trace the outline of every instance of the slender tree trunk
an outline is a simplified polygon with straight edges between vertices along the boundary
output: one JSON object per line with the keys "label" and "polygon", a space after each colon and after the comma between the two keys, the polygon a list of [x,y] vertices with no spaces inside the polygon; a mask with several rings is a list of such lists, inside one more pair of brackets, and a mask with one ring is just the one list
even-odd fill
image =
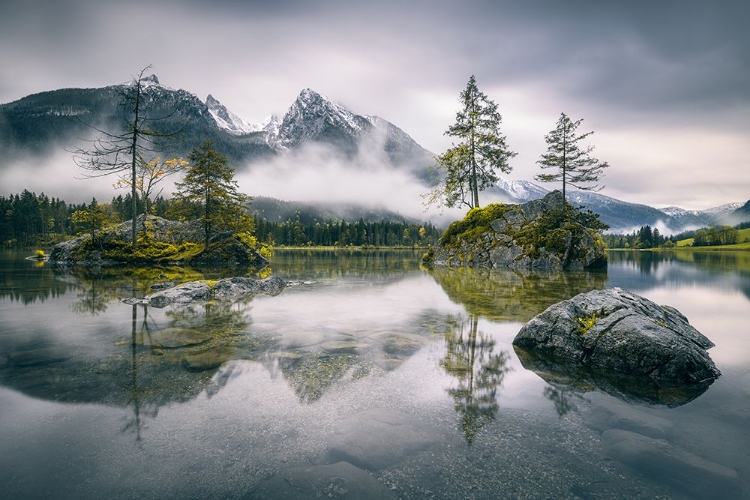
{"label": "slender tree trunk", "polygon": [[137,87],[136,92],[133,129],[132,146],[131,183],[132,211],[131,209],[132,220],[131,229],[132,248],[136,250],[137,244],[137,227],[136,222],[138,213],[137,208],[136,186],[137,168],[137,149],[138,127],[141,83],[139,79],[136,83]]}
{"label": "slender tree trunk", "polygon": [[563,146],[562,169],[562,192],[565,204],[567,203],[566,192],[566,182],[567,174],[566,170],[567,154],[567,132],[565,132],[563,138]]}
{"label": "slender tree trunk", "polygon": [[475,103],[472,103],[472,114],[470,138],[471,152],[471,189],[473,196],[473,208],[479,207],[478,192],[478,187],[475,156],[476,152],[475,145],[475,138],[476,116]]}

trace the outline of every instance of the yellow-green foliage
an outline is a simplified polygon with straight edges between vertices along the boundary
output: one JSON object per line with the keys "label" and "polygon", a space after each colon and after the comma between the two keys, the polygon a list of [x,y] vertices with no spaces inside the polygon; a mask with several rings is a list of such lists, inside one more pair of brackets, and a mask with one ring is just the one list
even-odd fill
{"label": "yellow-green foliage", "polygon": [[107,243],[102,250],[102,257],[106,259],[134,261],[152,261],[156,262],[173,261],[181,261],[197,255],[203,250],[203,245],[190,242],[185,242],[177,244],[155,241],[149,238],[139,238],[137,241],[137,246],[135,250],[131,247],[129,243],[122,241],[112,241]]}
{"label": "yellow-green foliage", "polygon": [[271,258],[273,254],[273,248],[271,245],[264,243],[260,243],[255,236],[248,232],[240,232],[235,234],[236,238],[249,247],[255,250],[263,257],[267,259]]}
{"label": "yellow-green foliage", "polygon": [[597,316],[594,312],[593,314],[583,317],[577,318],[578,326],[578,331],[580,335],[585,335],[595,324],[597,320]]}
{"label": "yellow-green foliage", "polygon": [[491,228],[489,223],[501,217],[510,210],[514,209],[515,205],[497,204],[490,204],[483,208],[472,208],[463,219],[452,223],[442,236],[439,243],[444,246],[449,246],[460,241],[465,241],[469,242],[474,241]]}

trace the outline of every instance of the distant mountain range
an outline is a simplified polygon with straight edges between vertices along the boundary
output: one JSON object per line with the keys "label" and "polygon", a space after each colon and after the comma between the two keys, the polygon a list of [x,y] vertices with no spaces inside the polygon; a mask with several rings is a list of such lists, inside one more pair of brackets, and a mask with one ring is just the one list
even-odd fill
{"label": "distant mountain range", "polygon": [[[690,211],[676,207],[657,209],[650,206],[627,202],[589,191],[567,191],[568,202],[578,207],[583,207],[598,214],[601,220],[610,226],[609,233],[630,233],[646,225],[659,228],[661,234],[674,234],[688,230],[720,224],[734,225],[745,220],[741,214],[736,213],[742,203],[731,203],[702,211]],[[542,197],[550,192],[539,185],[526,181],[501,179],[493,193],[516,203],[522,203]]]}
{"label": "distant mountain range", "polygon": [[[419,145],[406,133],[395,125],[377,116],[359,115],[310,89],[304,89],[281,118],[271,115],[261,124],[248,124],[209,94],[204,102],[186,90],[176,90],[161,84],[155,75],[144,79],[144,112],[149,116],[162,118],[155,123],[162,132],[180,132],[167,143],[157,145],[165,154],[187,156],[193,147],[207,140],[213,141],[216,149],[244,168],[252,168],[253,163],[300,152],[308,145],[322,145],[340,158],[354,159],[365,151],[370,162],[407,172],[418,182],[426,184],[429,165],[434,162],[434,155]],[[48,154],[66,147],[71,150],[81,138],[94,138],[97,133],[91,126],[114,132],[127,120],[127,110],[120,106],[120,92],[128,83],[93,89],[60,89],[31,95],[10,103],[0,105],[0,169],[29,154]],[[688,211],[675,206],[659,210],[649,206],[625,202],[596,193],[571,191],[569,201],[598,213],[614,233],[631,232],[644,225],[658,227],[665,235],[721,223],[735,224],[750,219],[750,204],[732,203],[704,211]],[[289,214],[301,210],[314,211],[322,217],[347,220],[378,217],[397,220],[402,216],[394,212],[338,204],[318,205],[257,198],[255,208],[270,220],[286,220]],[[521,203],[543,197],[549,190],[528,181],[501,179],[497,186],[489,191],[489,196],[507,202]],[[358,168],[357,161],[349,161],[349,168]]]}
{"label": "distant mountain range", "polygon": [[[310,89],[304,89],[281,119],[273,115],[259,125],[249,124],[230,111],[210,94],[203,103],[196,95],[182,89],[176,90],[161,84],[155,74],[143,79],[144,87],[143,115],[157,119],[149,125],[163,132],[176,133],[174,138],[157,145],[157,149],[169,154],[186,156],[195,146],[207,140],[213,141],[216,149],[241,166],[299,149],[311,143],[322,144],[346,158],[354,157],[365,145],[369,154],[380,152],[378,160],[394,167],[407,169],[423,179],[433,155],[395,125],[379,117],[358,115]],[[120,106],[120,91],[129,83],[94,89],[61,89],[31,95],[7,104],[0,105],[0,147],[11,155],[22,155],[29,152],[43,154],[66,146],[70,149],[82,138],[92,138],[98,134],[92,127],[118,133],[128,116],[127,110]]]}

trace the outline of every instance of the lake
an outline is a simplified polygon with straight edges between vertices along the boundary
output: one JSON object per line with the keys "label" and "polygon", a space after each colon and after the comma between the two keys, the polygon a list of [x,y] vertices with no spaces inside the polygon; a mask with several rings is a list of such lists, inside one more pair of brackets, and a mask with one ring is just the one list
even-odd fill
{"label": "lake", "polygon": [[[280,294],[232,304],[217,302],[160,308],[123,304],[123,298],[144,296],[153,282],[219,278],[226,273],[179,268],[56,270],[15,251],[0,252],[0,497],[14,498],[436,498],[582,498],[750,498],[750,253],[662,253],[611,251],[606,273],[520,273],[465,269],[423,269],[415,251],[277,250],[271,264],[272,272],[293,283]],[[705,392],[687,397],[642,394],[568,375],[525,369],[510,344],[521,326],[550,305],[584,291],[617,286],[680,310],[696,328],[716,344],[709,352],[722,374]]]}

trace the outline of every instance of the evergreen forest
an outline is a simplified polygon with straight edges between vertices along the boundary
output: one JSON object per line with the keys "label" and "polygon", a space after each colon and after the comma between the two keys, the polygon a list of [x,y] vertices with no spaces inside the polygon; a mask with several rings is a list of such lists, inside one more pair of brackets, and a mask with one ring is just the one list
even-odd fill
{"label": "evergreen forest", "polygon": [[[61,199],[24,190],[20,193],[0,197],[0,245],[7,247],[23,247],[48,246],[90,231],[91,219],[75,217],[75,213],[94,212],[101,215],[96,223],[102,225],[117,224],[130,219],[132,200],[130,193],[113,197],[109,203],[101,203],[94,198],[88,203],[68,203]],[[381,220],[374,222],[361,219],[353,223],[340,220],[323,220],[296,213],[296,217],[280,222],[270,222],[264,217],[254,215],[255,235],[259,241],[279,246],[349,246],[406,247],[432,245],[440,236],[441,232],[431,224],[422,224]],[[163,218],[173,218],[177,208],[174,200],[158,196],[150,204],[149,213]],[[143,212],[143,202],[136,196],[138,211]]]}

